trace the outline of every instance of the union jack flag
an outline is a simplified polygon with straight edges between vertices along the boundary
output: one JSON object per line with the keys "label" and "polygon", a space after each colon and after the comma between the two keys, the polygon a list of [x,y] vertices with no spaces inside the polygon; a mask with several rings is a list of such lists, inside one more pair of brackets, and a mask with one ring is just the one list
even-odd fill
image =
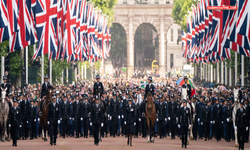
{"label": "union jack flag", "polygon": [[182,29],[182,55],[185,59],[186,58],[187,50],[187,43],[186,34]]}
{"label": "union jack flag", "polygon": [[48,53],[49,53],[49,59],[57,57],[56,56],[58,47],[57,34],[57,0],[37,0],[36,9],[36,25],[38,41],[38,46],[33,58],[34,59],[38,56],[44,55]]}

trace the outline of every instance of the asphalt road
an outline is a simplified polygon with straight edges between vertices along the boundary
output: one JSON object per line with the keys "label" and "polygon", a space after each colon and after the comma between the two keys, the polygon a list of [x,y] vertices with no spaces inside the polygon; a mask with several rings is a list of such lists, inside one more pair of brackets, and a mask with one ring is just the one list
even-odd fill
{"label": "asphalt road", "polygon": [[[14,149],[23,150],[84,150],[140,150],[159,150],[163,149],[174,150],[181,150],[181,140],[178,138],[172,141],[169,137],[162,139],[156,138],[154,143],[147,143],[147,139],[141,137],[137,138],[133,138],[133,143],[132,147],[127,145],[127,138],[123,137],[119,137],[113,138],[114,137],[103,138],[98,147],[94,145],[94,139],[90,138],[86,139],[82,138],[74,139],[76,138],[57,138],[57,146],[50,146],[49,141],[45,142],[40,138],[33,140],[19,140],[17,143],[18,147],[12,147],[12,141],[8,142],[0,142],[0,150],[10,150]],[[198,150],[237,150],[238,148],[234,146],[234,141],[229,143],[224,140],[218,142],[214,139],[208,141],[200,140],[194,141],[190,141],[190,143],[187,147],[187,149]],[[245,150],[250,150],[250,143],[245,143]]]}

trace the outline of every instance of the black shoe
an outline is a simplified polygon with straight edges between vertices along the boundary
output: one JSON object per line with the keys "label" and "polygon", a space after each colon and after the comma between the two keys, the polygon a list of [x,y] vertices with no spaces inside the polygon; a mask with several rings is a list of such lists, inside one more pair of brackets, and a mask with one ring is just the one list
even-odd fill
{"label": "black shoe", "polygon": [[130,146],[132,146],[132,143],[130,143]]}
{"label": "black shoe", "polygon": [[15,144],[15,148],[17,145],[18,144]]}
{"label": "black shoe", "polygon": [[53,144],[56,145],[56,143]]}
{"label": "black shoe", "polygon": [[53,142],[50,142],[50,145],[53,145]]}
{"label": "black shoe", "polygon": [[207,138],[205,138],[205,141],[207,141]]}
{"label": "black shoe", "polygon": [[127,145],[129,145],[129,141],[128,140]]}
{"label": "black shoe", "polygon": [[187,148],[187,146],[184,147]]}
{"label": "black shoe", "polygon": [[183,149],[183,144],[182,147]]}
{"label": "black shoe", "polygon": [[15,146],[15,144],[12,144],[12,146]]}
{"label": "black shoe", "polygon": [[98,144],[100,143],[96,143],[96,146],[100,145]]}

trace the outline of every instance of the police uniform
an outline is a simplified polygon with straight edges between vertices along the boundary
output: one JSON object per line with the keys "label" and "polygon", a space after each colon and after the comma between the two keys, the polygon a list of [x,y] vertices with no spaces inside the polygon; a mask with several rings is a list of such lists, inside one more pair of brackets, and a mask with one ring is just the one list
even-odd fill
{"label": "police uniform", "polygon": [[[103,127],[103,112],[102,108],[103,109],[100,104],[98,104],[94,103],[93,105],[92,103],[91,112],[91,120],[90,125],[92,126],[94,138],[94,144],[98,146],[99,142],[99,135],[100,127]],[[96,100],[98,100],[97,98]]]}
{"label": "police uniform", "polygon": [[[112,120],[112,131],[113,129],[111,136],[112,134],[114,138],[116,133],[117,132],[118,126],[118,121],[120,118],[120,110],[119,103],[118,99],[112,99],[110,105],[110,120]],[[113,94],[114,96],[114,93]]]}
{"label": "police uniform", "polygon": [[[140,126],[141,116],[141,112],[140,105],[137,99],[137,103],[134,103],[135,109],[135,122],[136,122],[134,134],[136,138],[137,137],[138,139],[138,134]],[[137,98],[137,95],[134,95],[134,98]]]}
{"label": "police uniform", "polygon": [[[20,114],[21,112],[19,107],[14,106],[14,108],[13,106],[10,110],[10,115],[8,116],[10,116],[11,132],[11,136],[13,140],[13,145],[11,146],[17,146],[17,142],[18,128],[20,124],[21,126],[21,114]],[[13,100],[13,102],[17,102],[16,97],[14,97]]]}
{"label": "police uniform", "polygon": [[[66,99],[65,101],[63,100],[64,101],[60,102],[59,107],[60,105],[60,119],[62,130],[62,135],[64,139],[65,137],[66,132],[67,134],[67,129],[69,121],[70,115],[70,105],[68,101]],[[67,95],[65,94],[62,96],[65,98],[67,98]]]}
{"label": "police uniform", "polygon": [[230,103],[227,104],[228,107],[225,108],[225,118],[224,122],[225,120],[226,134],[226,141],[229,142],[230,142],[231,137],[232,133],[231,135],[232,123],[232,108],[230,107]]}
{"label": "police uniform", "polygon": [[[91,106],[89,102],[86,103],[85,100],[82,105],[81,115],[83,118],[83,126],[84,134],[84,138],[88,138],[88,131],[89,117],[91,110]],[[88,97],[85,93],[82,97],[85,99],[83,100],[88,99]]]}
{"label": "police uniform", "polygon": [[[136,124],[135,111],[135,107],[134,103],[131,103],[131,105],[128,104],[126,107],[125,112],[125,117],[124,115],[125,119],[124,124],[126,124],[128,137],[127,145],[129,145],[129,140],[130,142],[130,146],[132,146],[132,136],[134,133],[135,127],[134,127]],[[128,101],[132,101],[132,100],[131,96],[128,100]]]}
{"label": "police uniform", "polygon": [[214,107],[214,111],[213,115],[214,119],[213,119],[215,122],[215,133],[217,141],[221,140],[221,131],[223,122],[222,117],[222,112],[223,114],[222,110],[222,106],[220,104],[216,104]]}
{"label": "police uniform", "polygon": [[[189,98],[191,98],[191,85],[186,83],[182,85],[182,88],[186,88],[187,90],[188,99]],[[184,76],[184,79],[188,79],[187,76]]]}
{"label": "police uniform", "polygon": [[[30,128],[30,139],[32,140],[35,136],[35,128],[37,120],[37,110],[36,106],[33,105],[35,104],[31,105],[29,109],[29,114],[28,112],[29,116]],[[34,103],[36,101],[34,100],[30,100]]]}
{"label": "police uniform", "polygon": [[[49,82],[44,82],[42,85],[41,97],[42,99],[45,95],[46,97],[47,91],[49,88],[53,88],[52,87]],[[47,79],[48,79],[48,77],[46,74],[44,78]]]}
{"label": "police uniform", "polygon": [[[100,96],[102,95],[100,94],[102,94],[104,90],[102,82],[96,82],[94,83],[93,92],[93,96],[97,95]],[[97,74],[96,79],[100,79],[100,76],[98,75]]]}
{"label": "police uniform", "polygon": [[148,93],[150,92],[152,95],[153,97],[154,95],[154,85],[152,84],[152,77],[148,77],[148,79],[151,83],[149,83],[146,85],[144,98],[146,98]]}
{"label": "police uniform", "polygon": [[[109,102],[108,98],[103,98],[104,102],[104,113],[103,118],[104,122],[102,123],[104,123],[104,127],[101,129],[101,133],[102,137],[104,137],[104,133],[105,133],[107,138],[108,128],[108,124],[109,110]],[[103,91],[103,94],[107,92]]]}
{"label": "police uniform", "polygon": [[[53,102],[49,104],[48,117],[48,122],[50,129],[50,144],[53,145],[53,144],[56,145],[57,133],[58,123],[60,123],[59,116],[60,115],[59,108],[60,107],[58,103],[54,102],[56,103]],[[56,96],[51,97],[54,98],[56,98]]]}
{"label": "police uniform", "polygon": [[28,137],[28,133],[29,133],[28,129],[29,119],[29,113],[28,115],[30,106],[28,99],[27,101],[26,97],[26,93],[23,94],[24,98],[24,99],[21,103],[21,110],[22,126],[22,138],[26,140]]}
{"label": "police uniform", "polygon": [[[6,89],[6,97],[8,97],[10,92],[10,87],[9,87],[9,84],[5,82],[1,84],[1,88],[0,88],[0,95],[2,97],[1,93],[2,94],[2,89]],[[7,80],[7,76],[3,76],[3,79],[5,81]],[[1,89],[1,88],[3,88]]]}
{"label": "police uniform", "polygon": [[79,136],[81,129],[81,119],[82,121],[81,113],[82,105],[79,100],[76,100],[73,105],[73,118],[75,122],[75,128],[76,138],[79,138]]}
{"label": "police uniform", "polygon": [[[182,148],[184,145],[186,149],[187,143],[188,129],[191,125],[191,118],[190,109],[187,107],[182,107],[181,109],[180,107],[179,120],[180,123],[178,124],[178,128],[181,128],[182,136]],[[185,102],[186,104],[186,101]]]}
{"label": "police uniform", "polygon": [[208,101],[204,102],[206,103],[204,107],[202,109],[201,125],[202,123],[204,126],[204,131],[205,141],[208,140],[209,140],[209,136],[210,124],[211,119],[212,121],[211,114],[211,110],[210,106],[207,106]]}
{"label": "police uniform", "polygon": [[[171,139],[175,139],[175,137],[176,123],[178,118],[177,117],[179,116],[177,115],[178,113],[179,104],[178,106],[177,102],[173,101],[171,101],[167,104],[169,104],[168,107],[169,107],[168,110],[169,111],[168,114],[169,114],[168,118],[170,125],[171,135]],[[174,98],[174,95],[171,95],[171,98]]]}
{"label": "police uniform", "polygon": [[[245,150],[244,149],[245,136],[246,130],[248,130],[248,123],[247,116],[247,112],[245,108],[239,108],[236,113],[235,129],[237,130],[237,136],[239,144],[239,149]],[[241,103],[243,104],[242,101]]]}
{"label": "police uniform", "polygon": [[[164,137],[164,133],[165,121],[167,120],[166,113],[167,108],[166,107],[166,103],[165,105],[164,101],[160,102],[159,102],[157,106],[158,106],[157,111],[158,109],[157,115],[158,113],[157,123],[158,121],[159,131],[160,139]],[[163,97],[160,93],[159,98],[160,99],[164,98]]]}

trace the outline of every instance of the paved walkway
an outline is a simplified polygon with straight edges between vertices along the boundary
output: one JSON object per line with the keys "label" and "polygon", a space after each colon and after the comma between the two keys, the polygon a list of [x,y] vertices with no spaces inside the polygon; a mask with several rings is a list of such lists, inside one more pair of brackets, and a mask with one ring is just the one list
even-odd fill
{"label": "paved walkway", "polygon": [[[100,142],[98,147],[94,145],[94,139],[90,138],[86,139],[82,138],[77,139],[73,138],[58,138],[56,146],[51,146],[48,141],[46,143],[40,139],[30,140],[19,140],[16,147],[12,147],[12,142],[0,142],[0,150],[10,150],[14,149],[23,150],[181,150],[181,141],[177,137],[174,141],[169,138],[170,137],[162,139],[156,138],[154,143],[147,143],[147,139],[139,137],[140,138],[133,138],[133,147],[127,146],[127,138],[123,137],[117,137],[115,138],[109,137],[103,139],[103,142]],[[198,150],[239,150],[234,146],[234,142],[227,143],[223,140],[219,142],[214,139],[208,141],[201,140],[195,141],[190,141],[190,145],[187,146],[187,149]],[[245,143],[245,150],[250,150],[250,143]]]}

